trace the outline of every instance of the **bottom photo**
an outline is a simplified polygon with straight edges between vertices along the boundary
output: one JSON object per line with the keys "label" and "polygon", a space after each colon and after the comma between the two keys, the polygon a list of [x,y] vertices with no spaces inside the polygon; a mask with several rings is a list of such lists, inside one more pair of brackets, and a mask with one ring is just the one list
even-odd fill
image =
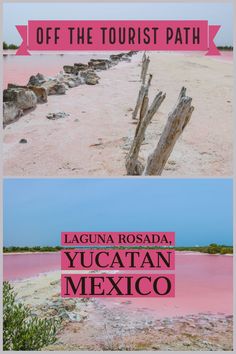
{"label": "bottom photo", "polygon": [[3,338],[3,349],[15,351],[83,351],[137,351],[146,350],[159,351],[233,351],[233,179],[166,179],[162,178],[72,179],[47,179],[5,178],[3,184]]}

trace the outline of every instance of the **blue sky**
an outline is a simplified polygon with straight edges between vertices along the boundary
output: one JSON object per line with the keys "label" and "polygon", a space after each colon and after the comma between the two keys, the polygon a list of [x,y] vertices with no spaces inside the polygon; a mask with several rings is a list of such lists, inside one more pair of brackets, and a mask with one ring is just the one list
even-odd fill
{"label": "blue sky", "polygon": [[205,245],[213,242],[232,245],[232,180],[226,179],[138,179],[4,179],[4,246],[59,245],[61,231],[175,231],[177,245]]}
{"label": "blue sky", "polygon": [[20,44],[21,40],[14,26],[19,25],[27,24],[28,20],[58,19],[72,19],[76,20],[89,19],[162,19],[170,20],[175,19],[204,20],[208,20],[210,24],[214,24],[221,25],[222,27],[215,40],[216,45],[232,45],[233,41],[233,9],[231,3],[167,3],[150,3],[143,1],[143,3],[75,3],[7,3],[3,4],[4,23],[3,24],[3,39],[8,43],[13,43]]}

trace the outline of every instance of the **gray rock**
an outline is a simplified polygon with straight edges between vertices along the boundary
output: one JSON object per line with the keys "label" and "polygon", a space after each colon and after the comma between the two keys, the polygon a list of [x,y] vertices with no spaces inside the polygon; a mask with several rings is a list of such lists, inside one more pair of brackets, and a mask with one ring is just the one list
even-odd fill
{"label": "gray rock", "polygon": [[[70,311],[71,312],[75,310],[76,306],[76,303],[72,300],[74,299],[65,299],[68,301],[64,301],[63,306],[63,307],[66,311]],[[72,301],[69,301],[70,300]]]}
{"label": "gray rock", "polygon": [[63,83],[67,85],[68,85],[69,88],[71,88],[79,86],[81,83],[82,85],[82,81],[79,77],[72,75],[74,76],[64,77],[63,79]]}
{"label": "gray rock", "polygon": [[110,55],[110,59],[112,63],[112,65],[114,65],[118,64],[119,61],[125,61],[130,62],[131,60],[131,55],[128,53],[118,53],[120,54],[116,54]]}
{"label": "gray rock", "polygon": [[37,98],[37,103],[46,103],[47,101],[47,92],[45,88],[44,87],[32,86],[28,86],[28,88],[34,92]]}
{"label": "gray rock", "polygon": [[46,80],[43,74],[39,73],[37,73],[36,78],[40,81],[42,82]]}
{"label": "gray rock", "polygon": [[87,76],[85,80],[85,83],[88,85],[95,85],[99,83],[99,79],[97,77],[91,76]]}
{"label": "gray rock", "polygon": [[107,59],[91,59],[88,64],[89,66],[90,67],[96,70],[107,70],[111,65],[111,61]]}
{"label": "gray rock", "polygon": [[79,86],[82,82],[81,78],[76,74],[70,73],[72,74],[68,74],[66,73],[61,72],[57,75],[56,79],[58,82],[63,83],[69,88],[71,88]]}
{"label": "gray rock", "polygon": [[70,74],[76,74],[81,71],[87,70],[89,68],[88,64],[80,63],[76,63],[72,66],[73,65],[67,65],[63,66],[63,69],[65,73]]}
{"label": "gray rock", "polygon": [[97,75],[95,71],[90,69],[91,70],[89,70],[82,72],[81,73],[81,77],[83,77],[85,84],[90,85],[95,85],[99,83],[99,79],[100,79],[98,75]]}
{"label": "gray rock", "polygon": [[34,76],[34,75],[31,76],[29,80],[28,85],[39,86],[45,82],[46,80],[43,74],[38,73],[38,74]]}
{"label": "gray rock", "polygon": [[4,102],[3,105],[3,124],[4,126],[15,121],[23,115],[23,111],[19,108],[15,102],[8,101],[10,102]]}
{"label": "gray rock", "polygon": [[63,68],[64,72],[68,74],[74,74],[75,73],[75,69],[74,66],[68,65],[64,65]]}
{"label": "gray rock", "polygon": [[88,64],[80,63],[75,63],[74,66],[74,68],[76,72],[83,71],[87,70],[89,68]]}
{"label": "gray rock", "polygon": [[28,143],[27,142],[27,139],[21,138],[23,139],[20,139],[19,143],[24,144]]}
{"label": "gray rock", "polygon": [[64,112],[59,112],[55,113],[49,113],[46,117],[51,120],[55,120],[67,117],[68,115],[69,117],[69,114]]}
{"label": "gray rock", "polygon": [[65,94],[66,92],[66,88],[65,84],[60,82],[56,80],[49,80],[43,84],[43,86],[46,90],[47,91],[47,95],[56,95]]}
{"label": "gray rock", "polygon": [[8,85],[8,89],[15,88],[19,88],[28,90],[28,89],[33,91],[37,97],[37,102],[39,103],[43,103],[47,102],[47,93],[45,89],[45,88],[38,86],[28,85],[30,86],[24,86],[16,84],[9,83]]}
{"label": "gray rock", "polygon": [[[60,280],[53,280],[55,281],[51,281],[50,284],[51,285],[56,285],[60,284]],[[63,113],[64,113],[64,112],[63,111]]]}
{"label": "gray rock", "polygon": [[132,57],[134,55],[138,53],[138,51],[128,51],[130,52],[126,53],[126,56]]}
{"label": "gray rock", "polygon": [[59,317],[63,319],[69,319],[70,318],[68,314],[65,310],[64,310],[60,312]]}
{"label": "gray rock", "polygon": [[68,82],[63,82],[65,83],[70,87],[68,88],[73,88],[77,85],[75,85],[75,81],[71,80],[66,81]]}
{"label": "gray rock", "polygon": [[80,322],[82,320],[81,316],[77,313],[67,312],[68,318],[69,316],[70,321],[75,322]]}
{"label": "gray rock", "polygon": [[3,92],[3,101],[6,102],[14,102],[17,106],[18,108],[22,110],[26,110],[31,108],[35,108],[37,103],[37,98],[34,92],[31,90],[23,88],[11,88],[9,89],[5,89]]}

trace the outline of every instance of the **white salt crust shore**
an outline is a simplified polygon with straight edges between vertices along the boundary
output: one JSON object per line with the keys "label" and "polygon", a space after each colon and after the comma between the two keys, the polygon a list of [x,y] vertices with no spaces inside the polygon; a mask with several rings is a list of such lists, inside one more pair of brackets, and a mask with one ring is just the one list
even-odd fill
{"label": "white salt crust shore", "polygon": [[[120,62],[117,66],[98,73],[101,78],[100,83],[94,86],[82,85],[67,91],[66,95],[56,96],[49,96],[48,103],[37,105],[37,108],[4,129],[4,176],[90,176],[126,176],[125,163],[125,157],[133,137],[136,126],[132,119],[132,113],[140,86],[140,64],[142,52],[133,57],[131,63]],[[160,90],[166,92],[167,96],[153,120],[147,131],[145,143],[142,147],[141,157],[145,159],[156,145],[167,119],[168,114],[175,105],[181,87],[185,86],[195,108],[191,120],[176,145],[163,172],[163,176],[232,176],[232,156],[233,124],[232,111],[233,65],[230,61],[214,60],[210,57],[189,54],[185,55],[166,53],[150,52],[150,71],[153,75],[152,85],[150,89],[150,99]],[[46,115],[50,112],[64,111],[69,114],[66,118],[54,121],[47,119]],[[27,144],[19,144],[20,139],[27,139]]]}
{"label": "white salt crust shore", "polygon": [[29,279],[18,281],[12,283],[18,295],[17,299],[30,307],[33,314],[42,317],[62,317],[62,327],[58,334],[58,341],[44,350],[66,350],[70,351],[79,350],[217,350],[232,350],[232,316],[221,313],[195,313],[176,316],[165,316],[162,312],[154,311],[143,306],[136,308],[132,306],[132,299],[112,300],[112,305],[107,306],[106,300],[94,299],[61,299],[60,294],[60,270]]}

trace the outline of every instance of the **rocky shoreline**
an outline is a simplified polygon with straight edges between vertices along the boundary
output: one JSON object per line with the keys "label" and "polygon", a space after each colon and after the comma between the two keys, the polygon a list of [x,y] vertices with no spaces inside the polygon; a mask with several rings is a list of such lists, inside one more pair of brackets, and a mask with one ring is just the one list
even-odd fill
{"label": "rocky shoreline", "polygon": [[174,317],[162,316],[155,311],[142,307],[134,308],[130,299],[125,299],[120,304],[114,300],[113,306],[107,306],[105,300],[95,299],[63,299],[60,295],[60,272],[56,271],[13,283],[15,290],[18,294],[18,300],[29,306],[33,315],[45,318],[61,318],[62,323],[57,342],[43,349],[51,351],[58,350],[161,350],[181,350],[185,351],[196,350],[232,350],[233,342],[233,316],[222,313],[200,313]]}
{"label": "rocky shoreline", "polygon": [[[8,83],[8,87],[3,92],[3,127],[17,120],[25,114],[26,112],[36,108],[37,104],[43,103],[47,103],[48,96],[53,95],[64,95],[68,89],[76,87],[83,84],[90,85],[95,85],[99,83],[100,78],[97,73],[102,70],[107,70],[113,66],[117,65],[121,61],[130,62],[133,55],[138,52],[133,51],[110,55],[109,59],[91,59],[87,64],[81,63],[76,63],[73,65],[64,65],[62,71],[54,77],[46,77],[40,73],[31,76],[26,86],[24,86],[12,83]],[[60,114],[65,112],[56,112]],[[55,118],[56,119],[62,116]]]}

